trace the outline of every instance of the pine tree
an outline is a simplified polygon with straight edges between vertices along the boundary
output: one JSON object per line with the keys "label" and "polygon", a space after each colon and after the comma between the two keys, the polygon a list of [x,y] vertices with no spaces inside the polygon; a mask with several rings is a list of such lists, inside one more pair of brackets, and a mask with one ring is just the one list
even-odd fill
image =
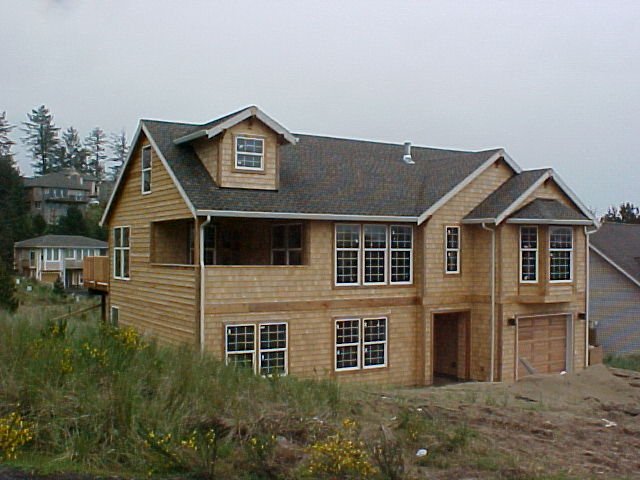
{"label": "pine tree", "polygon": [[0,261],[0,309],[7,310],[10,312],[17,310],[19,304],[16,295],[16,288],[14,279],[4,264]]}
{"label": "pine tree", "polygon": [[66,215],[62,216],[53,230],[54,230],[56,234],[65,235],[77,235],[86,236],[88,233],[88,229],[87,224],[81,211],[76,206],[72,206],[68,208]]}
{"label": "pine tree", "polygon": [[77,130],[73,126],[67,128],[62,135],[62,143],[64,147],[65,157],[65,168],[73,168],[79,172],[84,173],[87,171],[87,151],[82,144]]}
{"label": "pine tree", "polygon": [[123,129],[120,133],[111,135],[109,145],[111,153],[109,160],[112,164],[110,167],[110,174],[112,179],[115,180],[118,176],[121,169],[129,153],[129,147],[125,131]]}
{"label": "pine tree", "polygon": [[618,208],[611,206],[601,220],[614,223],[627,223],[636,224],[640,223],[640,208],[629,202],[620,204]]}
{"label": "pine tree", "polygon": [[13,144],[9,136],[13,126],[8,123],[4,113],[0,118],[0,205],[2,209],[0,216],[0,262],[8,269],[12,268],[13,243],[26,237],[28,225],[27,206],[22,178],[13,158],[11,148]]}
{"label": "pine tree", "polygon": [[23,130],[27,135],[22,139],[24,143],[30,151],[34,160],[32,164],[34,170],[37,175],[44,175],[50,171],[52,161],[56,158],[57,148],[59,144],[58,134],[59,128],[54,125],[52,116],[47,108],[43,104],[39,108],[33,109],[31,113],[27,114],[29,121],[23,123]]}
{"label": "pine tree", "polygon": [[107,157],[105,152],[106,148],[106,136],[104,132],[101,128],[97,127],[96,126],[85,140],[85,147],[87,151],[88,159],[88,172],[94,176],[99,182],[102,181],[104,174],[104,168],[103,164]]}

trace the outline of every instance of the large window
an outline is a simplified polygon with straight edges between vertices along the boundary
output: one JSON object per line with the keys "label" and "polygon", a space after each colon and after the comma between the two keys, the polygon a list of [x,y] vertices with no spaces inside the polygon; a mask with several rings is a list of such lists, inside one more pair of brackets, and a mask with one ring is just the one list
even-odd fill
{"label": "large window", "polygon": [[549,253],[550,281],[554,282],[571,281],[572,277],[572,263],[573,241],[573,231],[571,227],[551,227],[549,231]]}
{"label": "large window", "polygon": [[272,228],[272,238],[271,263],[274,265],[302,265],[302,247],[303,243],[302,236],[302,224],[285,224],[283,225],[274,225]]}
{"label": "large window", "polygon": [[235,165],[237,169],[254,170],[264,170],[263,163],[264,140],[258,138],[236,137],[236,148]]}
{"label": "large window", "polygon": [[130,246],[130,227],[115,227],[113,230],[114,252],[113,258],[114,260],[114,278],[121,279],[130,279],[129,268]]}
{"label": "large window", "polygon": [[447,226],[445,229],[445,272],[448,274],[456,274],[460,272],[460,227],[456,226]]}
{"label": "large window", "polygon": [[538,228],[534,226],[522,226],[520,229],[520,279],[522,283],[537,283],[538,259]]}
{"label": "large window", "polygon": [[46,260],[49,261],[59,261],[60,259],[60,252],[58,248],[47,248],[46,251]]}
{"label": "large window", "polygon": [[226,330],[226,364],[257,370],[261,375],[285,375],[287,371],[287,342],[287,323],[265,323],[258,326],[260,336],[256,337],[256,325],[252,324],[240,325],[227,325]]}
{"label": "large window", "polygon": [[335,351],[335,369],[342,371],[385,367],[387,363],[387,318],[382,318],[346,319],[336,320]]}
{"label": "large window", "polygon": [[351,285],[366,285],[407,284],[412,282],[412,226],[394,225],[368,224],[364,225],[352,224],[337,224],[335,232],[335,279],[336,285],[346,286]]}
{"label": "large window", "polygon": [[151,171],[152,165],[151,150],[151,146],[146,146],[142,148],[142,167],[141,171],[142,175],[141,186],[141,190],[143,194],[151,192]]}

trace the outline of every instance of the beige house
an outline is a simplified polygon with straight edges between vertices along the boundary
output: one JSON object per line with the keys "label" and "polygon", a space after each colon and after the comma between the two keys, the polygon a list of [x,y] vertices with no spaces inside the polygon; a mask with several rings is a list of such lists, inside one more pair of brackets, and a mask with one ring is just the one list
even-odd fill
{"label": "beige house", "polygon": [[409,385],[429,385],[438,374],[463,379],[511,381],[532,372],[557,372],[583,369],[586,363],[586,264],[588,235],[597,221],[552,169],[524,171],[501,149],[467,152],[291,133],[256,107],[249,107],[202,125],[141,120],[129,157],[116,184],[102,221],[110,231],[108,297],[112,320],[135,327],[166,342],[195,344],[230,363],[243,364],[264,375],[275,373],[353,381]]}

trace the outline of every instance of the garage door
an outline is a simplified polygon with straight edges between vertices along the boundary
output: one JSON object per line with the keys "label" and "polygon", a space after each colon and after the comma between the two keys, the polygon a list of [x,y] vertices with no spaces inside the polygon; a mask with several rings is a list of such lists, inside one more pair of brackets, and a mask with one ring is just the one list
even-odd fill
{"label": "garage door", "polygon": [[542,317],[518,318],[518,378],[531,374],[530,367],[537,373],[558,373],[566,369],[567,321],[567,315],[551,315]]}

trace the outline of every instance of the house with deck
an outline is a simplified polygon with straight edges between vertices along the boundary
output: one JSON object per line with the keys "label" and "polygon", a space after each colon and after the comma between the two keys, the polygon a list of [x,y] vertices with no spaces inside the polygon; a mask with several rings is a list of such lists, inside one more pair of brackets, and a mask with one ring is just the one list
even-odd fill
{"label": "house with deck", "polygon": [[590,262],[589,317],[596,334],[596,342],[603,347],[603,353],[617,355],[636,354],[640,353],[640,224],[604,223],[598,231],[591,237],[590,248]]}
{"label": "house with deck", "polygon": [[83,261],[84,257],[107,255],[107,242],[83,236],[69,235],[45,235],[17,242],[14,245],[14,266],[19,275],[52,284],[60,277],[66,288],[78,288],[83,286]]}
{"label": "house with deck", "polygon": [[90,279],[106,293],[112,320],[136,328],[165,342],[194,344],[229,363],[243,365],[262,375],[278,374],[403,385],[428,385],[437,375],[486,381],[512,381],[531,373],[580,370],[587,364],[586,274],[587,238],[598,222],[552,168],[524,171],[503,149],[469,152],[293,133],[253,105],[204,124],[142,120],[101,222],[109,229],[109,257],[87,259],[109,276]]}

